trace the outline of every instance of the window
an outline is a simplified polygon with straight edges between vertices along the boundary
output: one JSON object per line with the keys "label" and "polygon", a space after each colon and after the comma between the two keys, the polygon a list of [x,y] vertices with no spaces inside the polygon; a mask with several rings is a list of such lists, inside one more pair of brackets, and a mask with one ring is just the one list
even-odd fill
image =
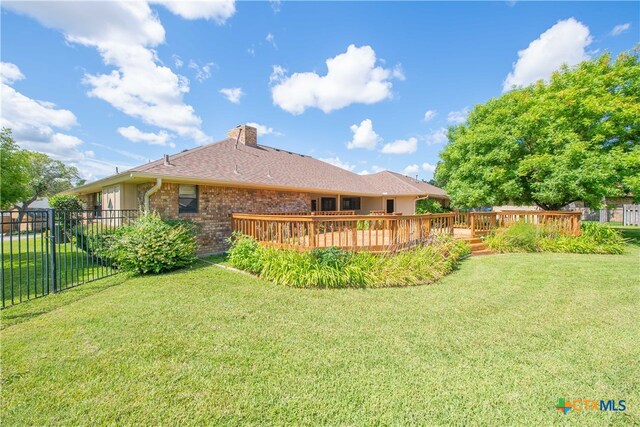
{"label": "window", "polygon": [[311,211],[313,212],[317,211],[317,201],[316,199],[312,199],[311,202]]}
{"label": "window", "polygon": [[102,192],[98,192],[93,194],[93,202],[94,216],[99,217],[101,216],[102,206]]}
{"label": "window", "polygon": [[197,213],[198,209],[198,187],[195,185],[179,185],[179,199],[178,203],[179,207],[179,213]]}
{"label": "window", "polygon": [[360,200],[362,200],[358,197],[344,197],[341,199],[342,203],[342,210],[360,210]]}
{"label": "window", "polygon": [[321,200],[321,211],[336,211],[336,198],[330,198],[322,197]]}

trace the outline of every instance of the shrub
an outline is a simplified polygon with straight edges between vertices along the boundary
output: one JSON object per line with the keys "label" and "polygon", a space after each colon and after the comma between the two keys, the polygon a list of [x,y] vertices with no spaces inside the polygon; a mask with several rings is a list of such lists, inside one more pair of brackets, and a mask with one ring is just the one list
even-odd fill
{"label": "shrub", "polygon": [[68,211],[77,211],[85,209],[82,202],[77,196],[71,195],[57,195],[49,198],[49,203],[50,207],[57,210]]}
{"label": "shrub", "polygon": [[538,231],[535,225],[523,222],[519,222],[509,227],[498,229],[487,238],[487,244],[489,248],[499,252],[533,252],[537,251]]}
{"label": "shrub", "polygon": [[106,256],[111,259],[117,268],[138,274],[155,273],[160,273],[191,265],[196,259],[196,252],[195,227],[183,221],[163,221],[157,213],[145,213],[131,225],[122,227],[113,232],[107,239],[107,245]]}
{"label": "shrub", "polygon": [[421,199],[416,202],[416,214],[437,213],[443,213],[449,210],[448,209],[443,208],[441,204],[437,201],[432,199]]}
{"label": "shrub", "polygon": [[455,241],[449,236],[434,237],[430,244],[410,250],[387,255],[376,255],[366,252],[356,252],[341,250],[336,248],[316,249],[306,252],[262,247],[252,238],[235,234],[227,258],[234,267],[250,272],[275,283],[294,287],[307,288],[381,287],[414,285],[431,283],[448,273],[454,268],[460,258],[470,252],[469,246],[461,241]]}
{"label": "shrub", "polygon": [[93,262],[105,265],[112,265],[112,262],[108,259],[111,242],[116,239],[121,229],[117,228],[102,228],[95,225],[90,225],[84,226],[80,225],[75,228],[71,234],[74,238],[75,244],[79,249],[87,253]]}
{"label": "shrub", "polygon": [[594,254],[619,254],[624,253],[625,241],[621,234],[614,229],[606,225],[592,222],[583,222],[581,226],[582,234],[578,236],[566,235],[561,234],[555,226],[537,226],[525,223],[518,223],[506,228],[499,229],[487,238],[488,247],[499,252],[554,252]]}
{"label": "shrub", "polygon": [[255,274],[259,274],[261,269],[261,260],[264,253],[263,249],[256,240],[236,232],[232,236],[229,240],[231,246],[227,254],[229,262],[235,267]]}
{"label": "shrub", "polygon": [[77,196],[71,195],[57,195],[49,198],[49,205],[56,210],[55,225],[55,237],[59,243],[65,243],[74,237],[75,232],[74,228],[79,222],[79,213],[77,211],[83,210],[83,204]]}

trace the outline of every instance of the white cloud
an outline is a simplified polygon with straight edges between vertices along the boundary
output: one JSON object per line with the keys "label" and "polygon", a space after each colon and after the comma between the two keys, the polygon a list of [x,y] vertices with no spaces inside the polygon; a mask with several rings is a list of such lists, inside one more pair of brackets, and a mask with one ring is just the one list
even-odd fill
{"label": "white cloud", "polygon": [[21,71],[15,64],[11,63],[4,62],[0,62],[0,82],[7,84],[11,84],[17,81],[21,80],[25,78]]}
{"label": "white cloud", "polygon": [[146,162],[151,159],[146,157],[129,151],[116,148],[108,145],[97,143],[91,143],[92,146],[100,147],[100,148],[114,152],[126,157],[133,159],[140,162]]}
{"label": "white cloud", "polygon": [[183,60],[177,55],[173,54],[175,55],[172,55],[172,59],[174,60],[174,65],[175,63],[176,68],[181,68],[184,64]]}
{"label": "white cloud", "polygon": [[224,88],[218,91],[227,98],[227,100],[235,104],[239,104],[241,98],[244,94],[244,93],[241,88]]}
{"label": "white cloud", "polygon": [[417,149],[417,140],[414,136],[404,140],[399,139],[389,143],[385,144],[382,148],[381,152],[385,154],[409,154],[414,153]]}
{"label": "white cloud", "polygon": [[435,172],[436,166],[426,162],[421,165],[423,171],[429,172],[431,173]]}
{"label": "white cloud", "polygon": [[211,77],[211,69],[216,63],[210,62],[200,67],[195,61],[191,60],[188,65],[189,68],[196,71],[196,78],[199,82],[203,82]]}
{"label": "white cloud", "polygon": [[553,72],[557,70],[564,64],[571,66],[590,58],[585,48],[590,45],[593,39],[590,34],[589,28],[574,18],[560,21],[540,35],[538,39],[531,42],[527,48],[518,52],[518,60],[513,66],[513,70],[508,75],[503,86],[503,92],[510,90],[513,86],[520,87],[526,86],[539,80],[549,78]]}
{"label": "white cloud", "polygon": [[276,14],[280,12],[281,8],[281,0],[269,0],[269,2],[273,11],[274,14]]}
{"label": "white cloud", "polygon": [[275,38],[273,34],[272,33],[268,33],[265,39],[268,43],[270,43],[273,47],[277,49],[277,46],[275,42]]}
{"label": "white cloud", "polygon": [[404,175],[414,177],[421,172],[426,172],[427,176],[432,175],[435,170],[435,166],[426,162],[420,165],[416,164],[411,164],[406,166],[401,172]]}
{"label": "white cloud", "polygon": [[381,172],[386,170],[385,168],[375,165],[374,164],[371,168],[374,173],[376,173]]}
{"label": "white cloud", "polygon": [[417,175],[420,170],[420,166],[417,164],[412,164],[407,166],[400,172],[404,175],[410,176],[414,176]]}
{"label": "white cloud", "polygon": [[374,50],[369,46],[358,47],[350,45],[346,52],[326,60],[327,74],[322,76],[314,72],[295,73],[287,77],[282,67],[275,66],[270,79],[270,83],[277,83],[272,88],[273,103],[284,110],[293,114],[301,114],[308,108],[313,107],[318,108],[326,113],[343,108],[353,103],[372,104],[391,97],[392,78],[399,78],[401,72],[387,69],[376,65],[377,60]]}
{"label": "white cloud", "polygon": [[[210,138],[201,131],[201,119],[196,115],[192,106],[183,102],[183,95],[189,91],[189,81],[185,77],[175,74],[160,62],[153,48],[165,41],[165,31],[157,16],[146,2],[13,2],[2,4],[10,9],[33,17],[45,26],[61,30],[69,42],[96,48],[106,65],[114,68],[109,73],[93,75],[87,72],[83,82],[90,86],[88,95],[104,100],[127,115],[138,118],[148,124],[167,129],[185,137],[189,137],[200,143],[210,142]],[[200,2],[166,2],[165,6],[174,13],[188,19],[205,18],[221,22],[232,14],[228,0],[212,4]]]}
{"label": "white cloud", "polygon": [[161,131],[157,133],[144,132],[133,126],[129,126],[127,127],[121,127],[117,129],[118,133],[125,138],[133,142],[143,142],[152,145],[166,146],[174,148],[176,145],[172,142],[170,140],[172,136],[165,131]]}
{"label": "white cloud", "polygon": [[87,173],[91,170],[85,167],[87,161],[95,155],[91,150],[83,150],[83,142],[80,138],[60,131],[66,131],[77,125],[77,119],[74,113],[65,109],[60,109],[50,102],[35,100],[15,90],[10,84],[25,77],[17,66],[11,63],[1,63],[0,70],[2,81],[0,88],[1,111],[0,126],[10,128],[14,138],[21,148],[45,153],[58,160],[64,161],[79,168],[85,178],[92,178],[93,174]]}
{"label": "white cloud", "polygon": [[152,0],[152,3],[158,3],[163,5],[173,13],[187,20],[203,19],[212,20],[220,25],[235,14],[235,0],[216,0],[212,1],[194,0],[196,1],[183,0],[179,1],[175,0]]}
{"label": "white cloud", "polygon": [[617,36],[626,32],[631,28],[631,23],[625,23],[623,24],[616,25],[612,30],[611,33],[612,36]]}
{"label": "white cloud", "polygon": [[280,132],[276,131],[272,128],[265,125],[254,122],[247,122],[246,125],[253,127],[257,129],[257,134],[258,136],[269,135],[274,135],[279,136],[284,135]]}
{"label": "white cloud", "polygon": [[426,122],[431,120],[436,117],[437,113],[435,110],[427,110],[424,115],[423,121],[425,121]]}
{"label": "white cloud", "polygon": [[353,133],[352,141],[347,144],[347,149],[363,148],[369,150],[374,150],[383,139],[373,130],[372,120],[368,119],[364,119],[359,125],[353,124],[350,128]]}
{"label": "white cloud", "polygon": [[425,139],[428,145],[433,145],[444,144],[448,141],[447,130],[446,128],[440,128],[426,135]]}
{"label": "white cloud", "polygon": [[463,123],[466,121],[469,111],[469,109],[470,108],[466,107],[461,110],[457,111],[453,111],[449,112],[447,116],[447,120],[449,123],[453,123],[458,124]]}
{"label": "white cloud", "polygon": [[79,169],[80,175],[88,181],[93,181],[101,177],[112,175],[116,173],[116,167],[118,172],[122,172],[133,167],[132,165],[126,164],[119,162],[104,161],[99,159],[89,158],[80,163],[75,165]]}
{"label": "white cloud", "polygon": [[369,171],[365,169],[366,170],[363,170],[357,173],[360,175],[369,175],[370,173]]}
{"label": "white cloud", "polygon": [[269,84],[271,84],[282,81],[284,78],[287,72],[287,70],[283,67],[279,65],[273,65],[272,68],[272,72],[269,79]]}
{"label": "white cloud", "polygon": [[406,75],[405,77],[404,71],[401,65],[402,64],[397,64],[394,68],[392,72],[392,75],[393,77],[403,81],[406,80]]}
{"label": "white cloud", "polygon": [[343,162],[340,158],[336,156],[337,157],[323,158],[318,159],[320,160],[330,164],[349,171],[353,171],[356,167],[356,165],[348,162]]}

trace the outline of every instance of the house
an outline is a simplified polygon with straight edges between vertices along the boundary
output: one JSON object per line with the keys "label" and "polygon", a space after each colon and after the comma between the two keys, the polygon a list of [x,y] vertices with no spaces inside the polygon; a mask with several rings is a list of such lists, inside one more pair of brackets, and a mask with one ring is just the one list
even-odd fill
{"label": "house", "polygon": [[447,206],[449,201],[447,194],[441,189],[422,181],[387,171],[369,175],[359,175],[308,156],[258,144],[256,128],[243,125],[229,131],[227,139],[179,153],[126,171],[67,191],[66,194],[75,194],[81,197],[89,209],[103,210],[136,209],[144,208],[159,212],[163,217],[191,219],[202,226],[198,237],[201,253],[215,253],[226,249],[225,239],[231,234],[230,213],[264,213],[350,210],[360,214],[383,210],[389,213],[414,214],[416,199],[432,198]]}
{"label": "house", "polygon": [[[15,207],[8,211],[3,212],[0,222],[2,226],[1,231],[3,234],[12,231],[13,233],[24,232],[36,232],[41,230],[47,226],[46,215],[40,212],[47,211],[50,207],[47,197],[33,201],[27,208],[28,211],[20,221],[18,220],[20,216],[18,207]],[[22,207],[22,203],[18,203],[18,206]]]}

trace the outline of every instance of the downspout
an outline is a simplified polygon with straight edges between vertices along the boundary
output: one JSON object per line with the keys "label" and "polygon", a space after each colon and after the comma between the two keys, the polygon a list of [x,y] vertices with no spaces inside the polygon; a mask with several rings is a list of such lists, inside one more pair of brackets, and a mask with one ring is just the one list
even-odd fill
{"label": "downspout", "polygon": [[150,212],[150,196],[152,195],[160,189],[162,185],[162,178],[157,178],[156,184],[152,187],[145,193],[144,198],[145,212]]}

